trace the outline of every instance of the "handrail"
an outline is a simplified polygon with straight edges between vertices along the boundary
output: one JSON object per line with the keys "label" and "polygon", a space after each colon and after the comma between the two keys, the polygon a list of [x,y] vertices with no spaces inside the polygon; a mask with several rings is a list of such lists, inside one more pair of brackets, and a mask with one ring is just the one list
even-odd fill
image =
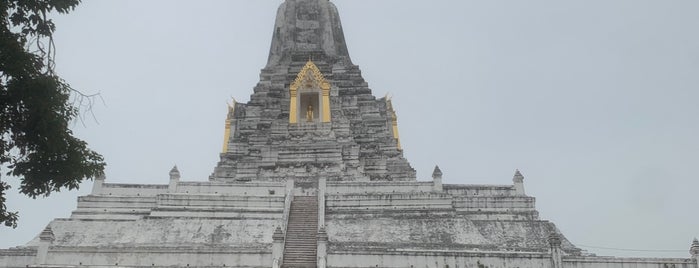
{"label": "handrail", "polygon": [[282,221],[282,229],[286,235],[286,233],[289,219],[291,203],[293,200],[293,189],[289,189],[291,190],[287,190],[285,200],[283,217]]}
{"label": "handrail", "polygon": [[282,228],[284,235],[284,243],[282,247],[281,258],[279,261],[280,266],[283,262],[283,259],[285,251],[287,236],[288,231],[287,231],[290,212],[291,206],[292,201],[293,203],[294,191],[294,183],[293,179],[287,179],[287,186],[285,199],[283,216],[282,221]]}
{"label": "handrail", "polygon": [[324,178],[320,178],[318,184],[317,198],[318,204],[317,208],[318,210],[318,231],[316,239],[317,239],[316,257],[317,263],[317,268],[326,268],[327,248],[327,235],[325,229],[325,197],[327,184],[327,180]]}
{"label": "handrail", "polygon": [[322,179],[319,179],[317,195],[318,207],[318,230],[320,230],[324,228],[325,224],[325,197],[327,184],[325,178],[320,178]]}

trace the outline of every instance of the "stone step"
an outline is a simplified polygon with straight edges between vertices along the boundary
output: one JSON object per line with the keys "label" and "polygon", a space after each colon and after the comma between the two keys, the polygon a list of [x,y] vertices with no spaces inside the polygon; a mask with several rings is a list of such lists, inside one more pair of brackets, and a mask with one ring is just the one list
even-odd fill
{"label": "stone step", "polygon": [[304,246],[311,246],[315,247],[316,245],[317,244],[312,241],[297,241],[293,242],[290,242],[286,244],[285,243],[287,249],[295,247]]}
{"label": "stone step", "polygon": [[291,204],[287,228],[287,232],[282,268],[308,267],[316,267],[317,250],[318,208],[317,197],[313,196],[304,196],[302,197],[295,197]]}
{"label": "stone step", "polygon": [[314,258],[310,259],[296,259],[284,260],[285,264],[295,264],[306,263],[315,264],[316,259]]}
{"label": "stone step", "polygon": [[285,258],[284,263],[287,264],[293,264],[306,263],[310,263],[315,265],[315,263],[316,259],[314,258],[312,259],[294,259],[286,260]]}
{"label": "stone step", "polygon": [[298,263],[300,264],[287,265],[283,265],[282,268],[316,268],[317,266],[316,267],[315,263],[310,264],[302,263]]}

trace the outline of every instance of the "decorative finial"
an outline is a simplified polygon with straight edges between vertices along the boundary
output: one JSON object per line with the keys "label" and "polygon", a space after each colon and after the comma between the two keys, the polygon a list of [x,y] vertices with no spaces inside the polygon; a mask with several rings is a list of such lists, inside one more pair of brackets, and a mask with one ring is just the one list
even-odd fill
{"label": "decorative finial", "polygon": [[171,169],[170,173],[169,171],[170,179],[172,180],[180,179],[180,173],[176,165]]}
{"label": "decorative finial", "polygon": [[284,234],[280,227],[278,226],[273,234],[273,241],[275,241],[279,242],[284,240]]}
{"label": "decorative finial", "polygon": [[562,243],[561,238],[559,234],[555,232],[553,232],[549,235],[548,239],[549,245],[552,247],[560,247]]}
{"label": "decorative finial", "polygon": [[436,165],[432,175],[433,178],[441,178],[443,174],[440,168]]}
{"label": "decorative finial", "polygon": [[696,238],[695,238],[690,248],[690,253],[693,259],[698,259],[699,257],[699,240]]}
{"label": "decorative finial", "polygon": [[52,242],[55,240],[55,237],[50,226],[47,226],[41,233],[39,237],[41,241],[45,241]]}
{"label": "decorative finial", "polygon": [[518,169],[517,169],[513,177],[513,181],[516,183],[522,183],[524,179],[524,177]]}
{"label": "decorative finial", "polygon": [[318,232],[317,235],[318,242],[319,241],[326,241],[328,240],[328,236],[326,231],[324,227],[321,227]]}

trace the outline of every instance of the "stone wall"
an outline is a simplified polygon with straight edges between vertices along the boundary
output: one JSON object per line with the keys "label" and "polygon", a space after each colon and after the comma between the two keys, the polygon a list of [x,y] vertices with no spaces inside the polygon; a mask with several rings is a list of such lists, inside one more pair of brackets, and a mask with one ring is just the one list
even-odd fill
{"label": "stone wall", "polygon": [[[554,268],[550,255],[543,253],[509,252],[446,251],[431,251],[405,250],[407,251],[383,252],[338,252],[328,255],[328,267],[337,268],[361,267],[366,268],[378,267],[387,268],[459,268],[465,267],[482,268]],[[564,257],[561,268],[698,268],[696,260],[672,258],[628,258],[606,257]]]}
{"label": "stone wall", "polygon": [[154,196],[163,193],[167,193],[168,185],[162,185],[128,184],[109,184],[105,183],[98,192],[92,194],[108,195],[131,196]]}
{"label": "stone wall", "polygon": [[479,252],[455,251],[451,252],[437,251],[407,251],[385,252],[377,253],[371,252],[333,253],[328,256],[328,267],[337,268],[368,268],[372,267],[393,268],[460,268],[464,267],[483,268],[552,268],[549,254],[518,252],[511,252],[507,253],[499,252]]}
{"label": "stone wall", "polygon": [[629,267],[638,268],[698,268],[696,259],[663,258],[631,258],[609,257],[564,257],[563,262],[563,267],[568,268],[625,268]]}
{"label": "stone wall", "polygon": [[36,261],[36,250],[28,248],[17,248],[13,249],[0,249],[0,267],[7,268],[25,268],[29,264],[34,264]]}
{"label": "stone wall", "polygon": [[434,182],[390,182],[378,181],[376,182],[343,182],[337,183],[329,182],[327,185],[327,192],[330,194],[340,195],[349,194],[364,194],[387,193],[409,193],[430,192],[434,190]]}
{"label": "stone wall", "polygon": [[206,182],[180,182],[177,186],[177,193],[206,194],[235,195],[243,196],[247,195],[252,196],[284,196],[286,187],[284,183],[228,183]]}
{"label": "stone wall", "polygon": [[271,249],[257,250],[199,247],[165,248],[152,247],[148,248],[133,248],[123,249],[111,248],[107,249],[82,247],[80,248],[69,248],[51,249],[46,262],[51,264],[51,267],[154,267],[254,267],[271,267]]}

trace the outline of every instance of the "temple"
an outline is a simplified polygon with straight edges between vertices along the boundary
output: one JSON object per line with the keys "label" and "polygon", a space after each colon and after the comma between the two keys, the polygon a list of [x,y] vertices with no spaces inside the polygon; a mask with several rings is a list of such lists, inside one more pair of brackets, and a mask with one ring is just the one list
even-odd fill
{"label": "temple", "polygon": [[686,259],[670,258],[633,258],[599,257],[581,250],[565,238],[553,223],[541,218],[535,207],[535,198],[526,194],[523,175],[516,170],[511,182],[503,185],[456,185],[443,183],[443,172],[436,166],[431,179],[417,180],[415,171],[404,157],[398,134],[398,117],[389,97],[375,98],[357,66],[351,62],[337,8],[329,0],[285,0],[278,11],[268,60],[248,103],[233,102],[226,117],[220,158],[207,182],[182,181],[177,166],[169,171],[170,180],[157,185],[107,183],[104,176],[95,179],[91,194],[79,198],[77,207],[69,218],[52,220],[42,233],[27,244],[0,251],[0,267],[344,267],[433,267],[474,267],[617,268],[628,267],[651,268],[698,268],[699,242],[695,240]]}

